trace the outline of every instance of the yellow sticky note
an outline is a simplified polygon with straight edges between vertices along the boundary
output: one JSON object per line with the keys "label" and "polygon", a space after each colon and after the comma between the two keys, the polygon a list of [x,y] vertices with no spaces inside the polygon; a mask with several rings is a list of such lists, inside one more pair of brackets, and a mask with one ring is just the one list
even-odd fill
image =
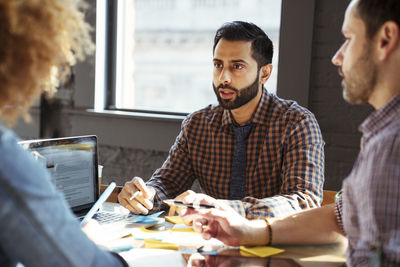
{"label": "yellow sticky note", "polygon": [[149,233],[155,233],[164,232],[165,230],[162,231],[158,230],[151,230],[144,227],[140,227],[140,229],[142,232]]}
{"label": "yellow sticky note", "polygon": [[165,220],[174,224],[184,224],[184,222],[180,216],[165,216],[165,218],[164,216]]}
{"label": "yellow sticky note", "polygon": [[179,248],[180,247],[176,244],[172,243],[168,243],[156,240],[146,239],[144,241],[144,248],[161,249],[178,250]]}
{"label": "yellow sticky note", "polygon": [[194,233],[198,233],[196,232],[195,232],[193,228],[170,228],[169,231],[174,232],[179,232]]}
{"label": "yellow sticky note", "polygon": [[240,250],[244,252],[252,255],[252,256],[263,257],[267,257],[278,254],[284,252],[284,250],[283,249],[279,249],[267,246],[248,247],[240,246]]}

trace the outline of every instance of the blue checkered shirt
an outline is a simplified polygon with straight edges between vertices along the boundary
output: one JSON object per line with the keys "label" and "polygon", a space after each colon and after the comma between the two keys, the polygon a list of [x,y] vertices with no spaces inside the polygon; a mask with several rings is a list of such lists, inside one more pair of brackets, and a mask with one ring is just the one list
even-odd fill
{"label": "blue checkered shirt", "polygon": [[320,206],[322,196],[324,177],[324,142],[317,122],[313,114],[293,101],[287,101],[269,93],[264,89],[263,96],[251,120],[252,128],[247,141],[245,196],[242,200],[228,200],[230,184],[232,158],[235,148],[236,140],[231,126],[233,119],[229,111],[224,109],[218,105],[210,105],[203,109],[188,115],[182,124],[181,130],[164,163],[161,168],[157,169],[147,184],[156,189],[156,195],[154,199],[154,211],[160,210],[163,199],[172,198],[191,188],[192,183],[197,179],[205,193],[215,198],[224,199],[237,211],[248,218],[271,217],[279,217],[288,215],[307,208]]}

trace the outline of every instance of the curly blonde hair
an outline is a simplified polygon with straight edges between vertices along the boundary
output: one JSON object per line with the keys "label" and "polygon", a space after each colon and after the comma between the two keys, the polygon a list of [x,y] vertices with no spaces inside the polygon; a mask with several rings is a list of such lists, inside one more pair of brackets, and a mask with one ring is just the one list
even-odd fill
{"label": "curly blonde hair", "polygon": [[67,76],[71,65],[75,64],[77,60],[83,60],[85,56],[91,54],[95,49],[90,37],[91,26],[84,21],[84,11],[88,6],[80,0],[0,0],[0,116],[9,127],[14,124],[21,115],[29,121],[28,111],[34,99],[43,92],[54,93],[57,84]]}

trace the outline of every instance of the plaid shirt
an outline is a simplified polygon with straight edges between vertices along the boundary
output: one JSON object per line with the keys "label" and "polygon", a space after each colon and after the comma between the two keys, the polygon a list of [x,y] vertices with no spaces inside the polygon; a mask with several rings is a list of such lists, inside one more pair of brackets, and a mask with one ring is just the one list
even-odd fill
{"label": "plaid shirt", "polygon": [[382,108],[371,114],[360,126],[360,130],[363,134],[360,153],[351,173],[343,183],[343,191],[340,198],[335,205],[336,214],[338,221],[350,241],[347,252],[348,266],[378,266],[380,261],[380,266],[400,266],[400,94]]}
{"label": "plaid shirt", "polygon": [[[283,100],[274,95],[270,94],[264,89],[263,96],[251,120],[252,128],[247,141],[246,172],[246,186],[245,197],[241,200],[234,200],[226,201],[240,214],[249,218],[285,216],[307,208],[320,206],[324,179],[324,155],[323,148],[324,144],[318,124],[313,114],[293,101]],[[161,168],[157,169],[147,184],[155,188],[157,192],[154,201],[154,210],[160,209],[162,199],[173,198],[190,188],[195,179],[198,179],[202,188],[206,194],[219,199],[228,199],[231,173],[231,164],[236,142],[232,127],[233,119],[229,111],[224,109],[218,105],[210,105],[205,108],[191,114],[183,121],[180,133],[170,151],[167,159]]]}

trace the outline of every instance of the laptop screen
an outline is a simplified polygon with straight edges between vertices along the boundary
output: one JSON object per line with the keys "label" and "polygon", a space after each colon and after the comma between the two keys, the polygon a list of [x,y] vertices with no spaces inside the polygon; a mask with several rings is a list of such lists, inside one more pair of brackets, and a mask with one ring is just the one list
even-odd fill
{"label": "laptop screen", "polygon": [[76,213],[83,212],[92,206],[98,198],[98,171],[97,148],[97,137],[93,135],[88,136],[84,136],[60,138],[35,140],[28,140],[19,142],[24,148],[30,150],[37,160],[49,170],[53,183],[59,191],[63,193],[72,210]]}

